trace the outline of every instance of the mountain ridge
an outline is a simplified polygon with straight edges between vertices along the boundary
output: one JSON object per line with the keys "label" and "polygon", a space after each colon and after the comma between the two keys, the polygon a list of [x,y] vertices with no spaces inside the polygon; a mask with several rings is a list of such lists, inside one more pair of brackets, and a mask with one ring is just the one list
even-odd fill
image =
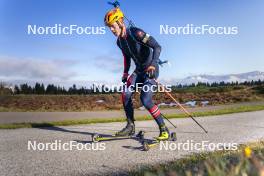
{"label": "mountain ridge", "polygon": [[223,81],[226,82],[239,82],[252,81],[264,80],[264,72],[258,71],[253,71],[249,72],[235,74],[231,74],[217,75],[203,74],[195,75],[186,77],[182,79],[177,79],[163,80],[163,82],[173,84],[181,84],[183,85],[196,84],[199,82],[208,83],[212,83],[216,82],[218,83]]}

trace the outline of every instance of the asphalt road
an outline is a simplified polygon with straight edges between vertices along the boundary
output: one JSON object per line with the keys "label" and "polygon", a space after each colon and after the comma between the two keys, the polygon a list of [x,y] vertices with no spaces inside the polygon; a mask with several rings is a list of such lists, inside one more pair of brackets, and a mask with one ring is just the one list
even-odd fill
{"label": "asphalt road", "polygon": [[[134,169],[147,164],[161,163],[183,157],[187,154],[198,151],[193,149],[191,150],[176,149],[172,147],[170,150],[160,149],[159,146],[148,151],[142,151],[142,147],[140,142],[134,139],[117,140],[94,144],[90,143],[92,133],[110,134],[113,133],[123,127],[125,123],[108,123],[106,124],[95,124],[75,126],[59,127],[46,128],[38,129],[34,128],[28,129],[0,130],[0,167],[1,175],[5,176],[24,175],[28,176],[35,175],[106,175],[111,174],[116,175],[121,174],[125,174],[127,170]],[[196,118],[210,133],[206,134],[189,118],[171,120],[179,127],[176,129],[178,140],[175,142],[169,142],[170,146],[177,144],[189,142],[192,140],[192,143],[210,142],[214,144],[221,143],[244,143],[264,139],[264,111],[259,111],[255,112],[241,113],[220,116]],[[41,143],[51,143],[57,140],[62,144],[68,143],[73,140],[75,144],[86,144],[88,149],[94,146],[93,150],[78,150],[74,147],[73,150],[39,150],[35,151],[32,149],[28,151],[28,145],[29,141],[38,143],[41,149]],[[154,121],[141,121],[136,122],[137,130],[146,130],[146,138],[151,138],[158,135],[158,131]],[[175,130],[170,126],[171,131]]]}
{"label": "asphalt road", "polygon": [[[111,111],[98,111],[76,112],[0,112],[0,124],[17,123],[30,122],[34,122],[38,123],[43,122],[51,122],[67,120],[75,120],[88,119],[109,118],[113,119],[114,118],[125,117],[124,112],[123,110],[115,110]],[[203,107],[187,108],[189,112],[196,112],[216,110],[228,108],[235,108],[241,106],[262,105],[264,104],[263,100],[258,102],[246,102],[226,105],[210,106]],[[165,114],[171,114],[182,113],[182,111],[178,109],[174,108],[169,108],[171,109],[161,109],[162,113]],[[135,110],[135,115],[138,116],[149,115],[149,112],[145,110]]]}

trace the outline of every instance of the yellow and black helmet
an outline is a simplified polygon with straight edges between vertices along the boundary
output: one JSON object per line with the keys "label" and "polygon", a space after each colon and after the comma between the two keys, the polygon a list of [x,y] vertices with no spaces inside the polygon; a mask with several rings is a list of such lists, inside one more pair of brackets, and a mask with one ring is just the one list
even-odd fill
{"label": "yellow and black helmet", "polygon": [[111,10],[106,13],[104,20],[105,25],[110,26],[114,23],[120,20],[123,20],[124,16],[123,12],[118,8],[115,8]]}

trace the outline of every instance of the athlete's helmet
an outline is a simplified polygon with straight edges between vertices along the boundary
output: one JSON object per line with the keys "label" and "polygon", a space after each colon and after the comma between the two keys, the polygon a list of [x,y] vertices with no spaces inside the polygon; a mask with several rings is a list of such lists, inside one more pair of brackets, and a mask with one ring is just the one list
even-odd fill
{"label": "athlete's helmet", "polygon": [[111,10],[106,13],[104,20],[105,25],[110,26],[114,23],[120,20],[123,20],[124,16],[123,12],[118,8],[115,8]]}

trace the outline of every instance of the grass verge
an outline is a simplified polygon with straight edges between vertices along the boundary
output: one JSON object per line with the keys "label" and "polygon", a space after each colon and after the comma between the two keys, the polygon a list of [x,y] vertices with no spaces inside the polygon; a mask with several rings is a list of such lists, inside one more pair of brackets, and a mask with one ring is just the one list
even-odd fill
{"label": "grass verge", "polygon": [[134,171],[130,171],[128,175],[139,176],[176,176],[181,175],[186,176],[197,175],[220,176],[256,175],[263,176],[264,174],[264,141],[257,141],[259,142],[250,143],[246,145],[240,145],[236,151],[222,151],[208,152],[193,154],[184,158],[172,161],[162,164],[158,164],[150,166],[142,166]]}
{"label": "grass verge", "polygon": [[[101,119],[103,118],[93,119],[72,120],[59,121],[55,122],[30,123],[18,123],[4,124],[0,124],[0,129],[11,129],[24,128],[45,127],[58,126],[79,125],[83,124],[102,123],[117,122],[121,122],[125,121],[125,118],[123,118],[119,117],[120,118],[109,118]],[[263,110],[264,110],[264,105],[255,105],[251,106],[243,106],[234,108],[230,108],[200,112],[196,112],[192,114],[197,117],[202,117],[215,115],[232,114],[232,113],[249,112]],[[183,118],[188,117],[184,114],[180,113],[181,114],[166,114],[166,117],[171,119],[172,118]],[[149,120],[153,119],[149,116],[141,116],[136,118],[137,121]]]}

